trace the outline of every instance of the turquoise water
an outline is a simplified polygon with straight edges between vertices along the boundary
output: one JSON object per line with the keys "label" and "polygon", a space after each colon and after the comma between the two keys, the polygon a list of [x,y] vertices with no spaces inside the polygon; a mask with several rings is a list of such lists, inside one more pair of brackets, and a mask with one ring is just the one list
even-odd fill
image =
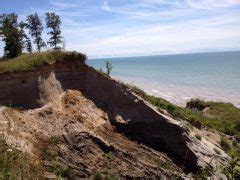
{"label": "turquoise water", "polygon": [[164,98],[176,104],[184,106],[187,101],[191,98],[202,98],[208,100],[231,102],[240,108],[240,51],[236,51],[234,52],[226,52],[204,53],[190,54],[168,55],[137,57],[112,58],[102,59],[92,59],[88,60],[88,64],[98,69],[101,68],[105,71],[105,63],[108,59],[113,65],[112,77],[138,86],[150,94]]}

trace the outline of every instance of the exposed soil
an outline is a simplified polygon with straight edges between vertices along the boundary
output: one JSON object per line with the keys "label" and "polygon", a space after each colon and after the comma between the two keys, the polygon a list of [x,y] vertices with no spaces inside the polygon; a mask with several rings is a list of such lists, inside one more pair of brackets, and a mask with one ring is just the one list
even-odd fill
{"label": "exposed soil", "polygon": [[[0,104],[5,106],[0,107],[0,132],[9,146],[28,154],[36,159],[44,170],[42,176],[51,178],[60,175],[66,177],[91,177],[100,173],[106,176],[135,177],[155,178],[160,177],[165,178],[175,176],[185,178],[187,173],[196,171],[208,165],[216,155],[212,149],[220,147],[207,139],[201,142],[194,135],[195,131],[188,132],[182,123],[158,112],[150,105],[130,90],[117,82],[101,75],[91,68],[85,65],[80,65],[75,62],[67,63],[60,63],[44,67],[35,72],[28,72],[0,75],[0,88],[4,89],[5,95],[0,95]],[[214,159],[214,164],[221,164],[227,156],[223,151],[219,158]]]}

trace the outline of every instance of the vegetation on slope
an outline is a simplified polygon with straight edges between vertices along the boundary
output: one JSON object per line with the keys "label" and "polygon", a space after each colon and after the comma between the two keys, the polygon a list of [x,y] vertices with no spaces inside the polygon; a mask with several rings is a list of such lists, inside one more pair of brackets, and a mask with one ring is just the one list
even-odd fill
{"label": "vegetation on slope", "polygon": [[[127,87],[131,88],[136,94],[140,96],[147,101],[158,108],[158,111],[164,113],[166,110],[174,119],[179,120],[185,120],[197,128],[201,128],[202,126],[206,126],[228,135],[233,135],[238,137],[230,143],[229,141],[222,137],[220,144],[224,151],[228,153],[231,156],[236,157],[239,162],[240,156],[240,144],[239,140],[240,134],[240,109],[236,107],[230,103],[214,102],[207,102],[203,100],[197,99],[193,99],[187,103],[187,108],[177,106],[164,99],[146,94],[143,90],[131,85],[127,85]],[[237,165],[238,170],[240,165]],[[199,139],[202,137],[196,137]]]}
{"label": "vegetation on slope", "polygon": [[[206,102],[202,100],[197,99],[193,99],[188,103],[187,108],[180,107],[173,104],[161,98],[148,95],[145,92],[138,88],[130,85],[134,92],[139,95],[146,100],[157,107],[159,111],[166,110],[170,114],[176,119],[181,119],[189,121],[192,124],[198,127],[202,125],[207,126],[229,135],[233,135],[240,136],[240,109],[236,107],[230,103],[210,102]],[[205,112],[201,110],[206,108],[209,109]]]}
{"label": "vegetation on slope", "polygon": [[39,165],[38,165],[32,161],[28,154],[22,153],[21,151],[14,149],[10,149],[4,140],[2,136],[0,136],[0,179],[30,179],[33,177],[38,178],[36,177],[40,177],[40,172],[41,174],[42,170]]}
{"label": "vegetation on slope", "polygon": [[45,63],[50,64],[52,64],[57,61],[64,61],[68,60],[75,61],[81,61],[85,62],[86,60],[86,55],[77,52],[57,51],[49,51],[45,52],[39,53],[34,53],[24,54],[12,59],[7,60],[3,61],[0,62],[0,73],[13,72],[24,71],[33,70],[41,66]]}

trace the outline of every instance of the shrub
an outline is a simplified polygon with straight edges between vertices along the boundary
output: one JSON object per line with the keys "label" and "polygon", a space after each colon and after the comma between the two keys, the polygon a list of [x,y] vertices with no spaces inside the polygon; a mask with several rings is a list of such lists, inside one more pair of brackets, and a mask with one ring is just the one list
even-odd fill
{"label": "shrub", "polygon": [[231,180],[238,179],[240,178],[240,169],[239,164],[238,166],[239,161],[238,157],[232,156],[231,157],[227,163],[223,166],[221,167],[221,171],[225,176],[226,174],[227,179]]}
{"label": "shrub", "polygon": [[204,100],[198,99],[192,99],[188,102],[187,103],[186,107],[191,109],[195,109],[201,111],[207,107],[208,106],[206,102]]}

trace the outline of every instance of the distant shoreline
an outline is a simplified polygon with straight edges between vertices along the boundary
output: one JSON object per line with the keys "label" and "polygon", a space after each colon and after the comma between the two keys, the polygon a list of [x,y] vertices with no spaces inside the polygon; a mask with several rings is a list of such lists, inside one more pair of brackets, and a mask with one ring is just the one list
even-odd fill
{"label": "distant shoreline", "polygon": [[132,83],[144,90],[149,94],[159,97],[161,97],[173,103],[184,107],[187,101],[193,98],[197,98],[204,99],[208,101],[225,102],[232,102],[235,106],[240,107],[240,70],[240,51],[229,51],[227,52],[219,52],[197,53],[176,55],[168,55],[152,56],[138,57],[116,58],[101,59],[89,60],[87,63],[97,69],[101,69],[106,72],[105,64],[107,60],[111,62],[113,66],[113,70],[111,76],[130,84]]}
{"label": "distant shoreline", "polygon": [[[196,96],[198,95],[193,96],[184,94],[180,95],[180,93],[176,94],[172,91],[171,92],[172,88],[171,86],[167,87],[166,88],[165,84],[163,89],[163,84],[158,84],[157,88],[155,83],[149,88],[150,85],[145,81],[140,83],[135,79],[128,79],[128,80],[121,77],[113,76],[113,78],[135,86],[140,88],[144,91],[149,95],[153,95],[153,96],[162,98],[174,104],[175,105],[182,107],[186,107],[187,102],[188,102],[192,99],[200,99],[209,102],[228,103],[230,103],[234,105],[235,107],[240,108],[240,104],[236,102],[231,102],[223,99],[217,98],[209,98],[201,96]],[[190,90],[186,90],[187,93]],[[179,87],[180,89],[182,88],[180,87]],[[163,90],[162,92],[160,91]]]}

